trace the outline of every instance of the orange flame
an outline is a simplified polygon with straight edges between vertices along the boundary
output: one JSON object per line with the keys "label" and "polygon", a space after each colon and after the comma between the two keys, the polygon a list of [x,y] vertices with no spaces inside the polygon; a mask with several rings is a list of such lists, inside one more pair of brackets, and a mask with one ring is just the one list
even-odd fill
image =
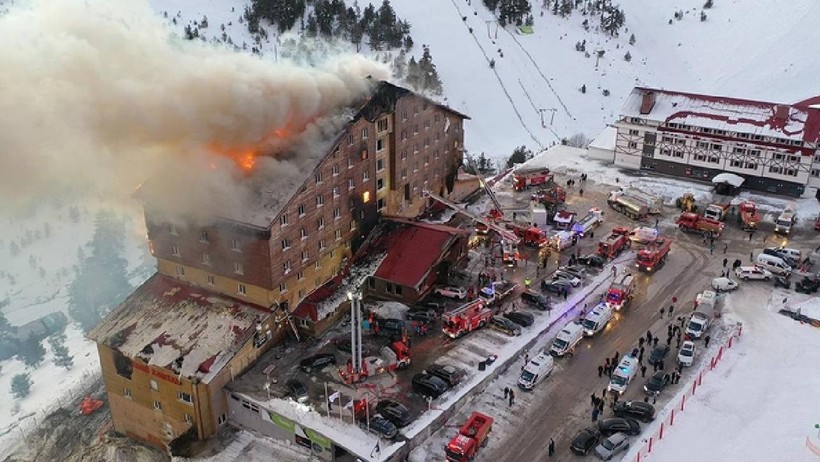
{"label": "orange flame", "polygon": [[[256,164],[258,156],[264,155],[266,146],[268,146],[275,140],[281,140],[286,139],[289,135],[289,131],[284,128],[274,130],[262,139],[248,146],[242,147],[230,147],[224,146],[220,141],[213,141],[208,145],[208,149],[215,153],[232,159],[239,168],[246,172],[252,172]],[[210,168],[215,169],[215,164],[211,163]]]}

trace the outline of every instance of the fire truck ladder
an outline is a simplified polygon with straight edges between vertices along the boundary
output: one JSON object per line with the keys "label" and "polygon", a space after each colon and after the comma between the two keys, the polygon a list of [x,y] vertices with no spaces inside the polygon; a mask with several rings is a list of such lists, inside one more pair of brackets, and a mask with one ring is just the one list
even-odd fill
{"label": "fire truck ladder", "polygon": [[471,212],[444,198],[429,191],[424,191],[424,194],[450,208],[468,217],[474,221],[483,224],[496,233],[503,239],[517,244],[519,240],[518,236],[513,232],[481,216]]}
{"label": "fire truck ladder", "polygon": [[503,215],[504,211],[501,205],[493,191],[491,187],[487,184],[485,179],[477,167],[472,159],[470,159],[469,162],[477,177],[480,185],[491,200],[496,210]]}

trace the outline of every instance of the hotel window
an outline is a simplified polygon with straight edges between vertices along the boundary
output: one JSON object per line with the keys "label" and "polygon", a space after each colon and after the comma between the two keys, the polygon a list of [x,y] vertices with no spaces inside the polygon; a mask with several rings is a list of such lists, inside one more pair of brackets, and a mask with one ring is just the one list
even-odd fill
{"label": "hotel window", "polygon": [[435,150],[434,153],[434,158],[437,159],[440,157],[439,150]]}
{"label": "hotel window", "polygon": [[288,260],[283,263],[283,270],[284,274],[288,274],[292,270],[292,266],[290,260]]}
{"label": "hotel window", "polygon": [[[304,273],[302,271],[298,271],[300,272],[297,272],[297,280],[303,280],[304,278]],[[301,294],[300,297],[302,296]]]}
{"label": "hotel window", "polygon": [[631,142],[628,142],[628,147],[632,149],[637,149],[637,143],[633,141],[629,141]]}
{"label": "hotel window", "polygon": [[419,152],[418,143],[414,143],[413,148],[413,150],[414,154]]}
{"label": "hotel window", "polygon": [[244,269],[242,264],[238,262],[234,262],[234,273],[236,274],[243,275],[244,273]]}
{"label": "hotel window", "polygon": [[413,169],[414,173],[419,171],[419,165],[417,161],[413,163]]}
{"label": "hotel window", "polygon": [[408,117],[408,113],[407,110],[402,110],[401,113],[401,117],[403,121],[406,121]]}
{"label": "hotel window", "polygon": [[315,181],[317,184],[321,184],[323,181],[322,174],[321,172],[317,172],[315,175]]}
{"label": "hotel window", "polygon": [[336,240],[340,240],[342,237],[342,232],[340,229],[336,229],[334,233],[334,236]]}
{"label": "hotel window", "polygon": [[206,280],[207,278],[207,283],[210,285],[215,285],[215,277],[212,275],[207,275]]}
{"label": "hotel window", "polygon": [[684,156],[683,152],[678,150],[674,150],[676,151],[673,151],[673,156],[677,158],[683,158]]}
{"label": "hotel window", "polygon": [[193,421],[192,417],[188,414],[184,414],[184,421],[187,423],[192,423]]}
{"label": "hotel window", "polygon": [[743,168],[743,162],[738,160],[731,160],[730,162],[730,166],[732,167],[739,168]]}
{"label": "hotel window", "polygon": [[309,260],[309,251],[307,250],[303,250],[301,253],[302,260],[303,262]]}
{"label": "hotel window", "polygon": [[318,247],[319,251],[322,251],[326,249],[326,245],[325,240],[319,240]]}
{"label": "hotel window", "polygon": [[334,164],[332,167],[332,175],[334,176],[338,176],[340,172],[340,169],[339,164]]}
{"label": "hotel window", "polygon": [[283,239],[281,242],[281,247],[283,251],[288,249],[291,247],[288,239]]}
{"label": "hotel window", "polygon": [[384,198],[380,198],[377,202],[377,210],[380,211],[386,207],[386,202]]}
{"label": "hotel window", "polygon": [[317,220],[317,229],[321,230],[322,229],[324,228],[325,224],[324,219],[323,217],[319,217]]}
{"label": "hotel window", "polygon": [[202,258],[202,263],[206,265],[211,265],[211,258],[209,254],[207,253],[203,253]]}
{"label": "hotel window", "polygon": [[408,155],[406,150],[402,150],[401,153],[401,160],[406,160]]}
{"label": "hotel window", "polygon": [[171,235],[178,236],[178,233],[176,225],[172,224],[169,224],[168,226],[169,232]]}
{"label": "hotel window", "polygon": [[287,213],[283,213],[280,218],[280,223],[283,227],[288,225],[289,223],[289,221]]}
{"label": "hotel window", "polygon": [[299,217],[301,217],[305,216],[305,206],[306,205],[302,204],[298,206],[298,213]]}
{"label": "hotel window", "polygon": [[376,146],[377,152],[381,152],[384,148],[384,141],[382,138],[378,138],[380,139],[377,139],[377,144]]}
{"label": "hotel window", "polygon": [[160,401],[155,400],[153,403],[153,409],[155,410],[162,411],[162,405]]}
{"label": "hotel window", "polygon": [[183,276],[185,275],[185,271],[184,267],[180,266],[177,266],[176,269],[176,275],[179,276]]}
{"label": "hotel window", "polygon": [[662,136],[662,142],[671,143],[675,142],[674,141],[672,137],[668,136]]}
{"label": "hotel window", "polygon": [[366,127],[361,129],[361,138],[363,139],[367,139],[368,137],[368,128]]}
{"label": "hotel window", "polygon": [[352,145],[354,142],[354,138],[352,134],[349,134],[347,138],[348,145]]}
{"label": "hotel window", "polygon": [[287,289],[287,284],[284,282],[283,282],[279,284],[279,292],[283,294],[287,292],[288,288]]}
{"label": "hotel window", "polygon": [[351,220],[349,229],[351,232],[356,230],[357,224],[355,221],[352,221]]}
{"label": "hotel window", "polygon": [[337,220],[341,218],[341,210],[339,207],[335,207],[334,210],[333,214],[334,220]]}
{"label": "hotel window", "polygon": [[383,118],[377,121],[377,131],[379,132],[383,132],[388,130],[388,126],[389,126],[387,118]]}
{"label": "hotel window", "polygon": [[179,248],[177,245],[172,245],[171,248],[171,253],[173,256],[180,257],[180,253]]}
{"label": "hotel window", "polygon": [[298,298],[304,298],[304,297],[306,294],[305,289],[300,289],[298,292]]}
{"label": "hotel window", "polygon": [[715,156],[710,156],[708,160],[711,163],[719,163],[719,157]]}
{"label": "hotel window", "polygon": [[320,194],[316,196],[316,204],[317,206],[321,206],[324,205],[324,200],[323,195]]}
{"label": "hotel window", "polygon": [[773,166],[769,168],[769,172],[771,173],[780,174],[781,172],[781,168],[779,167]]}
{"label": "hotel window", "polygon": [[183,392],[179,391],[181,392],[177,392],[177,399],[182,402],[189,404],[193,403],[192,397],[190,394]]}
{"label": "hotel window", "polygon": [[378,159],[376,163],[376,171],[379,172],[383,170],[384,170],[384,163],[383,159]]}
{"label": "hotel window", "polygon": [[709,143],[707,142],[699,141],[696,143],[696,147],[700,149],[709,149]]}
{"label": "hotel window", "polygon": [[151,389],[157,391],[158,391],[158,384],[155,380],[151,379],[149,379],[149,384]]}
{"label": "hotel window", "polygon": [[247,295],[246,288],[247,287],[243,284],[238,284],[237,290],[239,294],[243,295]]}
{"label": "hotel window", "polygon": [[225,414],[221,414],[218,418],[218,425],[222,425],[226,423],[227,421],[227,415]]}
{"label": "hotel window", "polygon": [[429,160],[429,155],[426,155],[424,159],[424,163],[425,167],[429,165],[430,159]]}
{"label": "hotel window", "polygon": [[241,251],[238,239],[232,239],[231,242],[231,250],[238,252],[242,252]]}
{"label": "hotel window", "polygon": [[207,232],[206,231],[202,231],[200,234],[200,242],[205,243],[209,243],[209,237]]}
{"label": "hotel window", "polygon": [[811,176],[816,177],[820,177],[820,169],[812,169],[811,172]]}
{"label": "hotel window", "polygon": [[350,190],[354,189],[355,187],[355,183],[353,179],[351,178],[347,180],[348,188]]}
{"label": "hotel window", "polygon": [[722,147],[724,147],[720,144],[712,144],[711,147],[712,150],[718,151],[722,150]]}
{"label": "hotel window", "polygon": [[429,137],[426,137],[424,140],[424,146],[425,148],[429,147],[430,144]]}
{"label": "hotel window", "polygon": [[365,149],[361,151],[360,159],[362,160],[366,160],[368,157],[368,153],[367,149]]}
{"label": "hotel window", "polygon": [[382,178],[378,178],[377,181],[377,190],[381,191],[384,187],[384,179]]}
{"label": "hotel window", "polygon": [[639,130],[630,129],[629,132],[630,135],[639,135]]}
{"label": "hotel window", "polygon": [[402,168],[400,174],[402,179],[407,177],[407,170],[406,168]]}
{"label": "hotel window", "polygon": [[756,163],[746,163],[745,168],[747,169],[756,170],[758,167]]}
{"label": "hotel window", "polygon": [[354,162],[352,158],[348,158],[347,161],[347,165],[348,169],[350,169],[354,167]]}
{"label": "hotel window", "polygon": [[425,130],[429,129],[431,125],[430,119],[429,118],[424,121],[424,126]]}
{"label": "hotel window", "polygon": [[308,237],[308,233],[306,229],[305,228],[301,228],[300,231],[300,239],[303,240],[307,239]]}
{"label": "hotel window", "polygon": [[413,127],[413,131],[414,135],[418,133],[419,131],[419,129],[418,124],[414,124]]}
{"label": "hotel window", "polygon": [[123,391],[123,396],[128,399],[132,399],[132,395],[130,389],[126,387],[125,387]]}
{"label": "hotel window", "polygon": [[367,170],[366,169],[363,173],[363,181],[368,181],[370,178],[369,171]]}
{"label": "hotel window", "polygon": [[339,152],[338,148],[334,150],[332,156],[334,159],[338,158],[339,154]]}

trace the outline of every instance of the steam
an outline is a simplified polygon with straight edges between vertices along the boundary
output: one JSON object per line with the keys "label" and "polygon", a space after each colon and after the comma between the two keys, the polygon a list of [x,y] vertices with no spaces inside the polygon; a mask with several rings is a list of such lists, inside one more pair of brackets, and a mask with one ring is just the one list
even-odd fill
{"label": "steam", "polygon": [[[100,196],[111,199],[128,199],[145,179],[160,192],[169,209],[182,209],[220,202],[219,206],[239,206],[253,188],[265,182],[262,177],[288,181],[293,174],[307,175],[300,169],[316,156],[317,140],[324,139],[344,123],[338,112],[366,94],[373,82],[390,76],[386,67],[355,54],[331,57],[315,67],[273,63],[257,57],[178,38],[142,0],[35,0],[0,16],[0,136],[0,206],[23,206],[56,195]],[[263,147],[277,151],[280,156],[263,161],[250,179],[228,159],[211,154],[214,143],[229,149]],[[276,129],[288,132],[288,149],[270,137]]]}

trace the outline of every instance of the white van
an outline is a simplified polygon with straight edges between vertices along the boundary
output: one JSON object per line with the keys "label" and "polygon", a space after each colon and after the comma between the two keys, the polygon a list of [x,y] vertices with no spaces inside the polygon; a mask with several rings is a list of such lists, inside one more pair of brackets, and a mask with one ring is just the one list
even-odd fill
{"label": "white van", "polygon": [[756,265],[768,270],[773,273],[779,275],[790,275],[793,269],[781,258],[766,254],[759,254],[756,259]]}
{"label": "white van", "polygon": [[633,378],[635,377],[639,367],[638,359],[628,355],[623,357],[620,363],[612,373],[610,382],[607,388],[608,391],[616,391],[620,394],[623,394]]}
{"label": "white van", "polygon": [[530,390],[539,382],[550,375],[550,374],[554,368],[554,360],[552,356],[542,352],[532,359],[526,364],[518,382],[519,387],[526,390]]}
{"label": "white van", "polygon": [[570,231],[559,231],[550,238],[549,242],[552,248],[560,252],[577,243],[578,236],[574,232]]}
{"label": "white van", "polygon": [[550,354],[554,356],[563,356],[576,346],[583,336],[583,327],[579,324],[571,322],[564,326],[564,327],[553,342],[550,349]]}
{"label": "white van", "polygon": [[592,336],[603,329],[609,322],[613,316],[614,309],[605,303],[601,302],[589,313],[586,315],[581,324],[583,327],[585,336]]}

